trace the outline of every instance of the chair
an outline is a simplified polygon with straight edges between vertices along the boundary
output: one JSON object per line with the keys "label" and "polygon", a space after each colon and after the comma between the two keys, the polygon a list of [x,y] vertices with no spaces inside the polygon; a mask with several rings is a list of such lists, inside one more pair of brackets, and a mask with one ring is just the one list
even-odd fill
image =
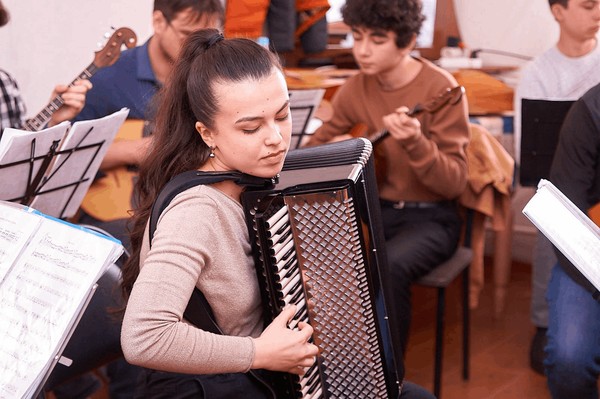
{"label": "chair", "polygon": [[441,398],[440,394],[442,374],[443,340],[444,330],[445,294],[445,289],[462,273],[463,283],[463,379],[469,379],[469,266],[471,263],[473,252],[468,246],[459,246],[451,258],[432,270],[430,273],[417,280],[416,284],[437,289],[437,302],[435,342],[434,381],[434,395],[439,399]]}

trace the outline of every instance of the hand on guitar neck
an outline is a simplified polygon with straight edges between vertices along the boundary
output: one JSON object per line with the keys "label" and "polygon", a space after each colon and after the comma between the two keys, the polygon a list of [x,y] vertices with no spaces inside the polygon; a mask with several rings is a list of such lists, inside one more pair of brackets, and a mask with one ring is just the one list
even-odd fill
{"label": "hand on guitar neck", "polygon": [[[423,112],[432,113],[436,112],[446,105],[453,105],[458,103],[464,94],[464,87],[458,86],[446,89],[437,96],[422,104],[418,103],[411,109],[405,106],[400,107],[394,112],[384,118],[388,118],[386,125],[391,124],[401,125],[405,123],[412,126],[412,130],[413,134],[419,134],[421,129],[417,132],[415,128],[419,122],[412,119]],[[386,129],[368,136],[368,126],[363,123],[357,123],[348,134],[337,136],[332,141],[338,141],[358,137],[363,137],[368,138],[375,146],[385,138],[389,136],[390,132]],[[402,118],[403,123],[398,123],[397,118]]]}
{"label": "hand on guitar neck", "polygon": [[62,105],[52,115],[48,123],[48,127],[53,126],[63,121],[73,119],[83,108],[85,104],[86,92],[91,89],[92,85],[90,81],[86,79],[79,79],[69,86],[65,85],[57,85],[52,94],[52,98],[60,96],[62,100]]}
{"label": "hand on guitar neck", "polygon": [[53,125],[62,121],[71,119],[77,115],[83,107],[85,99],[85,93],[92,87],[88,80],[95,73],[101,68],[114,64],[118,59],[121,53],[121,48],[124,44],[128,49],[134,47],[137,39],[135,33],[129,28],[123,27],[116,30],[102,49],[96,52],[93,62],[87,67],[67,86],[60,85],[56,87],[51,100],[39,113],[25,122],[23,129],[30,131],[38,131],[48,124]]}

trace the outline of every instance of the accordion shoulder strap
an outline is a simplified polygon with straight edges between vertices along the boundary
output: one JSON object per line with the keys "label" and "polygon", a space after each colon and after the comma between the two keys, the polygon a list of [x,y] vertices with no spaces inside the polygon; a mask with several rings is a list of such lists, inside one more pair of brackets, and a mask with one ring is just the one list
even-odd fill
{"label": "accordion shoulder strap", "polygon": [[[154,232],[160,215],[172,200],[178,194],[192,187],[203,184],[209,184],[230,179],[234,180],[239,177],[237,173],[204,173],[196,171],[188,171],[177,175],[166,184],[161,191],[153,205],[150,217],[149,234],[150,247],[151,245]],[[207,300],[202,292],[197,288],[195,288],[184,312],[183,317],[197,327],[216,334],[222,334],[214,319],[214,315]]]}

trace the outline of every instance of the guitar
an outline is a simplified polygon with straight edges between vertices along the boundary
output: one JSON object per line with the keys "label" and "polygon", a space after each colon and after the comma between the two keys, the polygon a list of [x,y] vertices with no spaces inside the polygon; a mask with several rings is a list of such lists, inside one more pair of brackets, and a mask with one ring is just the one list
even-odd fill
{"label": "guitar", "polygon": [[[99,69],[114,64],[120,56],[122,44],[131,49],[135,46],[137,41],[136,34],[129,28],[123,27],[116,30],[102,49],[96,52],[93,62],[80,73],[69,85],[69,87],[73,86],[77,80],[84,79],[88,79],[96,73]],[[26,121],[22,129],[29,131],[39,131],[48,123],[55,111],[59,109],[64,103],[64,101],[61,95],[57,95],[35,116]]]}
{"label": "guitar", "polygon": [[[104,172],[104,176],[95,180],[88,190],[81,204],[81,208],[88,214],[97,219],[104,222],[131,217],[129,210],[133,208],[131,203],[132,195],[137,175],[137,170],[131,166],[121,166],[110,169]],[[114,142],[125,140],[137,140],[142,138],[144,129],[146,126],[146,121],[133,119],[128,119],[123,124],[117,133]]]}

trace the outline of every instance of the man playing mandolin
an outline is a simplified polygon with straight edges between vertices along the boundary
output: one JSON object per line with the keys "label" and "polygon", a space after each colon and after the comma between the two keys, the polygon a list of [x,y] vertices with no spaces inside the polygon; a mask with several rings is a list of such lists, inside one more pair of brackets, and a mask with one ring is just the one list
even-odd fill
{"label": "man playing mandolin", "polygon": [[467,102],[462,95],[442,107],[428,109],[427,104],[459,85],[450,74],[425,60],[411,55],[423,20],[421,0],[377,0],[366,2],[362,0],[347,0],[342,12],[343,20],[351,29],[354,40],[353,54],[361,72],[350,78],[338,90],[332,99],[333,117],[314,133],[309,146],[348,137],[347,133],[360,124],[366,125],[370,138],[385,129],[390,133],[375,145],[376,167],[384,174],[378,182],[389,268],[389,314],[394,318],[401,347],[396,349],[405,352],[410,322],[410,284],[453,255],[459,239],[461,223],[457,210],[455,200],[466,187],[467,171],[465,149],[469,141]]}

